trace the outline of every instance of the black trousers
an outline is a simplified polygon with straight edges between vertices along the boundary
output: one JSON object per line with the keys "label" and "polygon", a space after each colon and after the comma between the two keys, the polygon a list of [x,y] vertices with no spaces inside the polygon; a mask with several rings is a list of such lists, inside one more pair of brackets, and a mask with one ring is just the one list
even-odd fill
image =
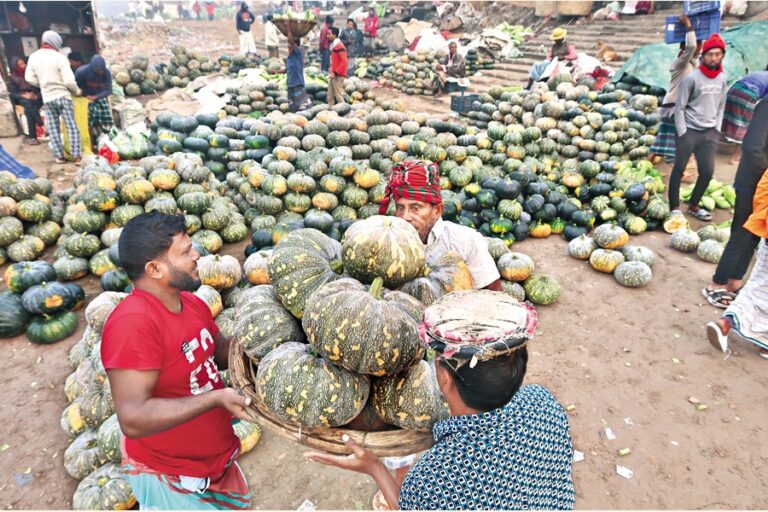
{"label": "black trousers", "polygon": [[739,190],[737,194],[730,237],[718,264],[713,278],[713,282],[720,285],[726,285],[730,279],[742,280],[748,268],[760,238],[743,227],[753,210],[752,204],[755,190]]}
{"label": "black trousers", "polygon": [[28,132],[28,137],[31,139],[37,139],[36,130],[37,126],[43,126],[43,122],[40,114],[40,110],[42,107],[42,102],[40,99],[34,100],[23,99],[19,100],[19,104],[23,107],[27,124]]}
{"label": "black trousers", "polygon": [[674,165],[669,182],[669,203],[672,210],[678,209],[680,205],[679,195],[682,176],[692,153],[695,157],[698,171],[698,176],[689,204],[696,207],[704,194],[713,176],[716,151],[719,132],[714,128],[704,131],[698,131],[689,128],[683,136],[678,136],[676,140],[676,151]]}

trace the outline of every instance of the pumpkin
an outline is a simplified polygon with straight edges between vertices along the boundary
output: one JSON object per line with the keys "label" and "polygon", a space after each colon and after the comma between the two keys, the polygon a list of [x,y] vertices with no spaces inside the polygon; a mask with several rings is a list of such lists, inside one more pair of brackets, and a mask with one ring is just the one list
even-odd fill
{"label": "pumpkin", "polygon": [[[95,342],[100,342],[100,334],[93,330],[90,326],[86,326],[83,334],[80,340],[71,347],[68,356],[71,368],[76,369],[80,364],[80,363],[90,355]],[[70,402],[72,399],[68,397]]]}
{"label": "pumpkin", "polygon": [[29,319],[29,315],[23,305],[21,297],[14,293],[8,291],[0,293],[0,338],[10,338],[22,333],[26,328]]}
{"label": "pumpkin", "polygon": [[223,309],[223,303],[220,293],[214,288],[207,285],[201,285],[193,294],[204,301],[209,308],[213,317],[215,318],[220,314]]}
{"label": "pumpkin", "polygon": [[101,241],[95,234],[87,234],[77,233],[67,238],[65,247],[68,253],[74,256],[88,258],[93,256],[101,249]]}
{"label": "pumpkin", "polygon": [[260,251],[252,254],[246,259],[243,265],[243,271],[248,282],[253,285],[258,285],[271,284],[268,269],[269,258],[271,255],[271,251],[265,251],[266,253]]}
{"label": "pumpkin", "polygon": [[232,307],[224,309],[222,311],[216,318],[215,322],[220,331],[225,338],[233,338],[235,335],[235,308]]}
{"label": "pumpkin", "polygon": [[356,417],[362,410],[368,398],[370,390],[370,382],[366,376],[354,373],[334,365],[325,359],[311,354],[309,345],[292,342],[281,345],[273,350],[260,362],[255,379],[255,389],[260,402],[275,416],[284,422],[305,427],[333,427],[346,424]]}
{"label": "pumpkin", "polygon": [[40,238],[44,242],[46,246],[52,246],[57,240],[61,233],[61,227],[55,222],[50,220],[30,226],[27,231],[27,234]]}
{"label": "pumpkin", "polygon": [[50,205],[35,199],[26,199],[18,202],[16,216],[21,220],[25,222],[38,223],[46,221],[50,219],[52,213]]}
{"label": "pumpkin", "polygon": [[686,230],[690,229],[690,225],[684,214],[680,213],[671,215],[663,222],[663,229],[668,233],[672,234],[679,230]]}
{"label": "pumpkin", "polygon": [[449,416],[448,406],[438,386],[434,363],[421,360],[413,367],[401,373],[387,377],[375,379],[373,383],[372,400],[377,413],[385,422],[409,430],[425,432],[430,432],[434,423]]}
{"label": "pumpkin", "polygon": [[605,273],[612,273],[619,264],[625,261],[623,254],[621,252],[605,249],[596,249],[590,256],[589,261],[590,265],[597,271]]}
{"label": "pumpkin", "polygon": [[621,248],[620,251],[624,256],[626,262],[635,261],[640,261],[645,263],[650,267],[652,267],[655,261],[655,256],[652,250],[643,246],[636,246],[628,245]]}
{"label": "pumpkin", "polygon": [[221,230],[220,235],[223,242],[230,243],[236,243],[246,239],[248,235],[248,228],[243,222],[231,222]]}
{"label": "pumpkin", "polygon": [[593,229],[592,238],[599,248],[614,250],[618,249],[627,244],[629,240],[629,236],[626,230],[614,224],[603,224]]}
{"label": "pumpkin", "polygon": [[[80,398],[80,412],[87,427],[96,429],[115,412],[114,404],[111,393],[109,379],[94,379]],[[91,359],[97,354],[93,353]]]}
{"label": "pumpkin", "polygon": [[488,242],[488,248],[489,252],[496,263],[500,257],[506,253],[510,252],[509,248],[506,243],[502,240],[498,238],[486,237],[486,241]]}
{"label": "pumpkin", "polygon": [[341,244],[319,231],[312,229],[299,229],[289,233],[275,246],[268,264],[269,277],[281,302],[296,318],[302,318],[307,297],[326,283],[339,278],[343,269]]}
{"label": "pumpkin", "polygon": [[505,280],[501,280],[502,291],[507,294],[513,297],[520,302],[524,302],[526,294],[523,286],[518,283]]}
{"label": "pumpkin", "polygon": [[243,292],[238,299],[235,314],[236,321],[234,328],[235,337],[245,353],[257,363],[273,349],[283,343],[290,342],[305,342],[305,336],[298,321],[280,302],[273,287],[269,285],[260,285]]}
{"label": "pumpkin", "polygon": [[112,261],[109,255],[110,249],[103,249],[95,254],[89,261],[89,269],[92,274],[98,277],[100,277],[109,271],[118,269],[117,267]]}
{"label": "pumpkin", "polygon": [[102,462],[115,462],[119,463],[121,459],[120,439],[121,433],[119,422],[116,414],[113,414],[99,426],[97,433],[97,443],[99,452]]}
{"label": "pumpkin", "polygon": [[425,306],[409,295],[401,292],[383,290],[383,280],[377,277],[368,289],[355,279],[343,278],[325,285],[308,298],[302,324],[311,346],[320,354],[332,362],[344,368],[357,373],[379,376],[395,374],[411,366],[424,353],[418,338],[418,328]]}
{"label": "pumpkin", "polygon": [[593,251],[597,249],[597,245],[591,237],[584,235],[580,235],[579,237],[575,238],[568,243],[568,254],[573,257],[580,260],[588,260]]}
{"label": "pumpkin", "polygon": [[220,235],[214,231],[203,229],[191,235],[192,242],[197,242],[202,245],[205,250],[209,253],[216,253],[223,247],[223,241]]}
{"label": "pumpkin", "polygon": [[67,283],[63,285],[68,290],[67,303],[65,309],[72,311],[76,311],[82,308],[85,302],[85,292],[82,287],[75,283]]}
{"label": "pumpkin", "polygon": [[354,223],[345,232],[342,245],[344,267],[349,274],[365,283],[370,283],[375,279],[381,277],[387,287],[398,287],[420,275],[423,271],[425,263],[424,246],[417,231],[406,221],[396,217],[375,215],[364,220]]}
{"label": "pumpkin", "polygon": [[24,227],[22,222],[18,219],[14,217],[2,217],[0,220],[0,247],[5,247],[9,246],[21,238],[24,233]]}
{"label": "pumpkin", "polygon": [[690,253],[696,251],[700,243],[698,235],[693,231],[689,229],[680,229],[672,233],[671,240],[671,244],[673,248],[679,251]]}
{"label": "pumpkin", "polygon": [[497,267],[502,278],[514,282],[522,282],[529,278],[533,273],[535,265],[532,258],[522,253],[516,252],[508,252],[500,257],[497,263]]}
{"label": "pumpkin", "polygon": [[213,287],[218,290],[232,288],[239,282],[242,277],[242,269],[237,259],[232,256],[226,255],[222,256],[216,255],[208,255],[197,260],[197,266],[199,277],[202,283]]}
{"label": "pumpkin", "polygon": [[105,291],[118,292],[125,290],[125,288],[131,284],[131,281],[126,271],[121,268],[108,271],[101,276],[100,281],[101,288]]}
{"label": "pumpkin", "polygon": [[89,210],[81,210],[66,215],[65,223],[75,231],[79,233],[97,233],[101,231],[106,224],[107,219],[105,214],[101,212],[97,212]]}
{"label": "pumpkin", "polygon": [[42,240],[34,236],[29,235],[25,235],[7,247],[7,252],[8,258],[14,262],[31,261],[37,259],[46,246]]}
{"label": "pumpkin", "polygon": [[468,290],[473,288],[472,277],[467,266],[458,253],[451,251],[444,252],[437,250],[431,250],[426,253],[426,263],[423,275],[403,285],[400,290],[416,298],[426,306],[431,304],[442,295],[458,290]]}
{"label": "pumpkin", "polygon": [[78,485],[73,497],[72,506],[74,510],[130,510],[135,506],[136,500],[128,483],[125,479],[121,464],[110,462],[97,469],[84,478]]}
{"label": "pumpkin", "polygon": [[701,242],[696,250],[698,258],[711,263],[717,263],[719,262],[725,248],[724,244],[711,238],[710,240],[705,240]]}
{"label": "pumpkin", "polygon": [[83,432],[85,431],[85,424],[80,414],[80,404],[79,400],[73,400],[63,411],[60,420],[60,426],[65,433],[71,438],[75,438]]}
{"label": "pumpkin", "polygon": [[128,294],[120,292],[103,292],[91,301],[86,308],[85,313],[86,323],[95,331],[100,333],[109,315],[115,308]]}
{"label": "pumpkin", "polygon": [[70,290],[62,283],[55,281],[29,287],[22,295],[22,302],[25,308],[29,313],[39,315],[48,314],[52,314],[66,309],[70,302]]}
{"label": "pumpkin", "polygon": [[127,183],[120,189],[121,196],[124,202],[128,204],[142,204],[149,200],[155,193],[155,188],[150,181],[143,178],[138,178]]}
{"label": "pumpkin", "polygon": [[243,454],[252,450],[256,445],[261,437],[261,428],[257,423],[241,420],[240,420],[233,424],[233,429],[241,444],[240,447],[240,453]]}
{"label": "pumpkin", "polygon": [[523,284],[527,299],[534,304],[539,305],[548,305],[556,302],[559,298],[561,291],[560,285],[553,277],[543,274],[539,274],[530,276]]}
{"label": "pumpkin", "polygon": [[25,261],[12,264],[5,270],[3,278],[10,291],[21,294],[32,286],[56,280],[57,276],[55,268],[47,262],[43,261]]}
{"label": "pumpkin", "polygon": [[652,272],[650,266],[641,261],[627,261],[619,264],[614,271],[614,277],[618,283],[623,286],[635,288],[644,286],[649,283],[652,277]]}
{"label": "pumpkin", "polygon": [[51,344],[62,340],[72,335],[77,329],[78,319],[76,314],[68,311],[63,311],[52,316],[38,317],[34,317],[27,329],[26,334],[28,339],[34,343],[43,344]]}
{"label": "pumpkin", "polygon": [[119,227],[115,228],[106,229],[101,233],[100,239],[103,245],[108,248],[112,248],[113,246],[117,245],[120,236],[122,232],[122,228]]}
{"label": "pumpkin", "polygon": [[80,480],[84,478],[94,471],[104,463],[99,452],[97,438],[96,430],[86,429],[66,449],[64,455],[64,467],[68,474],[74,478]]}

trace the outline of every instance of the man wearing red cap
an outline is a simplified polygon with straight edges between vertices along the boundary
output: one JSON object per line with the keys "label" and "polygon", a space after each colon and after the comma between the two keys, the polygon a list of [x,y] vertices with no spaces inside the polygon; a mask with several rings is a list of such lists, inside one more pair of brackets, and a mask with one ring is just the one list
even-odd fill
{"label": "man wearing red cap", "polygon": [[714,173],[715,152],[719,138],[728,87],[726,76],[723,71],[722,62],[725,56],[726,45],[720,34],[714,34],[705,41],[702,48],[702,61],[698,69],[686,76],[680,84],[674,115],[677,134],[675,162],[670,178],[669,189],[669,201],[671,210],[679,212],[680,206],[679,193],[682,174],[692,153],[695,156],[699,174],[686,212],[700,220],[707,221],[711,220],[711,213],[698,205]]}
{"label": "man wearing red cap", "polygon": [[487,241],[480,233],[468,227],[442,220],[443,206],[437,165],[416,161],[406,161],[394,168],[390,173],[384,199],[378,212],[383,215],[387,214],[392,200],[395,205],[394,211],[395,215],[407,221],[418,231],[423,243],[429,247],[446,251],[450,250],[458,253],[466,263],[472,276],[475,288],[482,289],[501,290],[500,276],[493,259],[489,253]]}

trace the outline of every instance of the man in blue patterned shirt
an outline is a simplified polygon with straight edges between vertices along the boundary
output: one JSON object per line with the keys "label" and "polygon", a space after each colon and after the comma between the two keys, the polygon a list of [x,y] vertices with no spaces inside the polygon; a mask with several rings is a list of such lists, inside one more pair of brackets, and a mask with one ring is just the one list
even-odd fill
{"label": "man in blue patterned shirt", "polygon": [[435,361],[438,384],[450,408],[450,418],[436,422],[433,428],[435,444],[409,472],[401,488],[379,459],[349,439],[344,439],[353,453],[347,457],[315,452],[306,453],[308,457],[318,462],[370,475],[376,481],[388,503],[399,503],[399,508],[407,510],[506,509],[572,509],[574,505],[574,490],[571,471],[573,454],[567,417],[563,409],[550,392],[540,385],[521,386],[526,370],[528,355],[524,346],[514,351],[476,364],[457,364],[456,360],[440,357]]}

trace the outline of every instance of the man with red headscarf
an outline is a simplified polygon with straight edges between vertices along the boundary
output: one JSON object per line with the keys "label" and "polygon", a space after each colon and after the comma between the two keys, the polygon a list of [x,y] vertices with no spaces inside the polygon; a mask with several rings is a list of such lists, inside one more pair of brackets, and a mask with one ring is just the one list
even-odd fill
{"label": "man with red headscarf", "polygon": [[687,209],[688,213],[699,220],[706,221],[712,220],[710,212],[697,206],[706,190],[714,173],[714,160],[721,127],[728,88],[726,75],[723,71],[722,62],[725,56],[726,45],[720,34],[714,34],[703,43],[701,64],[698,69],[687,75],[680,84],[675,109],[674,119],[677,133],[675,163],[670,177],[669,188],[669,198],[670,208],[674,211],[680,208],[679,193],[682,175],[691,155],[695,156],[699,174]]}
{"label": "man with red headscarf", "polygon": [[482,289],[501,290],[500,276],[494,261],[489,252],[487,241],[480,233],[468,227],[459,225],[442,219],[443,207],[438,170],[436,165],[417,161],[406,161],[394,168],[390,173],[384,199],[378,212],[383,215],[388,213],[391,201],[395,203],[394,214],[407,221],[416,229],[425,245],[445,251],[449,250],[457,252],[465,262],[472,276],[475,288]]}

